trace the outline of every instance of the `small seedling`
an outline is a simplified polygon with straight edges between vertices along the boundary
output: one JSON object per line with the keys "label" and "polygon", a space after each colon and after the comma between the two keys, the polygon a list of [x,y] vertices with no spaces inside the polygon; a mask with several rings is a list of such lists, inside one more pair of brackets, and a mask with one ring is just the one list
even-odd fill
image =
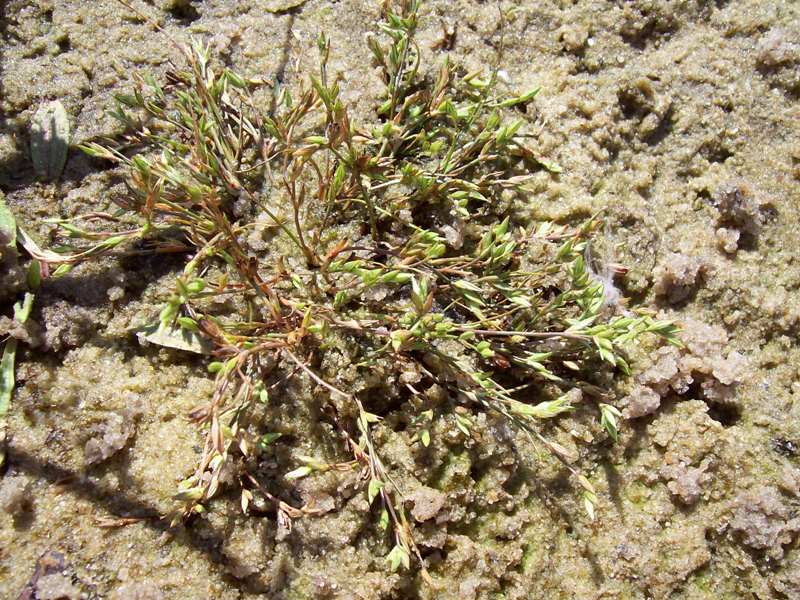
{"label": "small seedling", "polygon": [[[0,468],[4,467],[5,459],[6,418],[13,395],[16,381],[15,366],[19,341],[10,335],[4,342],[2,353],[0,357]],[[17,257],[17,249],[18,229],[15,217],[6,205],[2,193],[0,193],[0,265]],[[31,314],[35,297],[34,293],[40,282],[40,264],[35,260],[29,264],[27,280],[29,291],[25,292],[23,298],[14,304],[13,311],[13,320],[21,326],[25,324]]]}

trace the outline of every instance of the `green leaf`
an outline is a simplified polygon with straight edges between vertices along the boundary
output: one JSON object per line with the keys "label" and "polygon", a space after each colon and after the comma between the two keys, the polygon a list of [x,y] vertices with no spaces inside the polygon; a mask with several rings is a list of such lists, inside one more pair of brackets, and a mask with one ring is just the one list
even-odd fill
{"label": "green leaf", "polygon": [[540,165],[546,170],[552,173],[557,174],[562,173],[563,169],[560,165],[554,162],[546,160],[541,158],[537,158],[536,161]]}
{"label": "green leaf", "polygon": [[260,388],[260,390],[257,386],[255,392],[259,401],[264,404],[268,403],[269,399],[269,395],[268,390],[264,388]]}
{"label": "green leaf", "polygon": [[345,180],[346,172],[345,166],[343,163],[339,163],[335,171],[334,177],[331,188],[331,193],[334,197],[341,191],[343,184]]}
{"label": "green leaf", "polygon": [[194,279],[186,285],[187,290],[192,294],[197,294],[203,291],[205,287],[205,282],[201,279]]}
{"label": "green leaf", "polygon": [[491,358],[495,356],[495,353],[488,341],[481,341],[475,346],[475,350],[485,359]]}
{"label": "green leaf", "polygon": [[430,434],[429,430],[425,429],[423,429],[420,433],[420,440],[422,444],[424,447],[428,447],[430,444]]}
{"label": "green leaf", "polygon": [[552,418],[560,414],[574,410],[574,406],[571,406],[569,396],[565,394],[551,401],[542,402],[535,405],[530,405],[510,399],[509,404],[512,412],[539,419]]}
{"label": "green leaf", "polygon": [[584,508],[590,520],[594,522],[595,516],[595,507],[597,500],[597,496],[593,493],[585,490],[582,494]]}
{"label": "green leaf", "polygon": [[53,181],[59,177],[65,165],[69,147],[70,131],[69,117],[60,101],[55,100],[40,107],[34,116],[31,125],[31,158],[37,175]]}
{"label": "green leaf", "polygon": [[40,287],[41,281],[41,263],[37,260],[32,260],[29,266],[27,274],[27,281],[28,287],[32,290],[36,290]]}
{"label": "green leaf", "polygon": [[455,414],[455,418],[456,426],[462,433],[469,437],[471,435],[469,428],[471,425],[469,419],[458,414]]}
{"label": "green leaf", "polygon": [[0,417],[4,416],[7,412],[14,389],[15,381],[15,362],[17,346],[17,340],[13,338],[9,338],[5,345],[2,358],[0,361]]}
{"label": "green leaf", "polygon": [[395,545],[386,558],[386,560],[389,564],[392,572],[396,572],[402,563],[405,568],[409,568],[410,564],[410,557],[408,551],[400,545]]}
{"label": "green leaf", "polygon": [[117,160],[117,158],[112,151],[99,144],[91,142],[93,143],[90,143],[78,145],[78,148],[91,157],[109,160]]}
{"label": "green leaf", "polygon": [[204,494],[202,487],[197,486],[177,492],[173,497],[176,500],[184,502],[192,502],[197,501],[203,498]]}
{"label": "green leaf", "polygon": [[479,293],[482,293],[482,289],[478,286],[466,280],[457,280],[453,282],[453,286],[457,288],[462,290],[471,291]]}
{"label": "green leaf", "polygon": [[259,446],[263,449],[265,449],[274,442],[278,440],[283,435],[278,432],[270,432],[265,434],[260,438],[259,442]]}
{"label": "green leaf", "polygon": [[283,477],[290,480],[298,479],[308,476],[312,471],[312,467],[305,465],[294,470],[288,473]]}
{"label": "green leaf", "polygon": [[190,331],[195,333],[199,333],[199,328],[195,320],[189,317],[178,317],[176,321],[180,326],[182,328]]}
{"label": "green leaf", "polygon": [[376,479],[371,479],[368,486],[368,501],[370,505],[371,505],[375,498],[380,492],[384,485],[380,480]]}
{"label": "green leaf", "polygon": [[56,278],[60,277],[68,273],[73,269],[73,265],[66,263],[60,265],[52,272],[51,277]]}
{"label": "green leaf", "polygon": [[7,247],[12,253],[16,254],[17,230],[16,221],[13,214],[6,205],[4,195],[0,191],[0,255],[4,254]]}
{"label": "green leaf", "polygon": [[601,403],[599,407],[601,411],[601,424],[606,430],[611,438],[617,443],[619,437],[617,425],[617,418],[622,416],[619,410],[612,406],[607,404]]}
{"label": "green leaf", "polygon": [[510,98],[500,103],[500,106],[505,107],[509,107],[514,106],[520,104],[524,104],[528,102],[534,98],[538,93],[541,88],[537,87],[521,95],[516,97]]}
{"label": "green leaf", "polygon": [[31,312],[35,297],[34,293],[26,292],[23,301],[15,303],[14,308],[14,319],[21,324],[26,322]]}

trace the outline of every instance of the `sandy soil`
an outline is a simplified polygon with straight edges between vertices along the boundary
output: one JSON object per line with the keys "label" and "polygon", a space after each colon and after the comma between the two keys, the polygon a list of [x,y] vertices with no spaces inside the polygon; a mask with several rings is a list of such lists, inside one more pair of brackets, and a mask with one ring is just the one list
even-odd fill
{"label": "sandy soil", "polygon": [[[378,439],[391,464],[416,486],[409,500],[436,589],[413,573],[389,574],[382,560],[388,547],[352,477],[328,475],[302,481],[287,495],[329,507],[324,517],[296,521],[291,532],[279,529],[272,516],[244,517],[233,495],[214,501],[207,516],[173,530],[156,517],[169,510],[175,485],[190,472],[199,452],[199,435],[183,416],[213,390],[201,362],[174,351],[140,346],[129,330],[155,318],[172,263],[143,258],[88,265],[44,286],[32,318],[42,327],[40,347],[22,352],[17,393],[9,419],[9,465],[0,485],[0,597],[13,598],[370,598],[800,598],[800,276],[798,210],[800,206],[800,5],[790,1],[679,0],[479,2],[456,0],[427,3],[419,39],[431,69],[446,56],[469,69],[500,63],[510,90],[543,89],[524,117],[542,156],[564,167],[560,176],[542,172],[519,215],[573,222],[603,209],[607,224],[596,258],[630,267],[616,282],[633,305],[652,307],[683,322],[688,342],[685,351],[640,352],[636,375],[619,394],[628,419],[616,446],[602,440],[592,419],[579,413],[558,423],[554,436],[581,451],[580,466],[599,490],[598,520],[590,523],[562,472],[524,447],[512,450],[513,433],[490,419],[476,425],[486,444],[466,443],[438,430],[428,453],[388,430]],[[28,124],[41,102],[59,98],[69,113],[76,143],[117,132],[107,110],[139,69],[161,76],[179,55],[169,40],[195,35],[209,41],[219,60],[250,76],[292,84],[316,60],[315,37],[323,29],[332,36],[332,71],[340,72],[345,100],[366,113],[380,89],[363,40],[378,18],[377,4],[361,0],[133,1],[162,31],[113,0],[6,0],[0,3],[0,186],[17,217],[44,245],[58,241],[46,218],[109,209],[123,189],[121,175],[72,150],[60,182],[38,182],[28,155]],[[286,391],[276,417],[304,445],[324,436],[300,384]],[[6,263],[0,281],[5,316],[22,285],[21,267]],[[455,30],[453,49],[431,49],[445,30]],[[505,28],[498,28],[498,11],[517,7]],[[275,465],[290,464],[291,453],[276,450]],[[96,462],[100,441],[110,458]]]}

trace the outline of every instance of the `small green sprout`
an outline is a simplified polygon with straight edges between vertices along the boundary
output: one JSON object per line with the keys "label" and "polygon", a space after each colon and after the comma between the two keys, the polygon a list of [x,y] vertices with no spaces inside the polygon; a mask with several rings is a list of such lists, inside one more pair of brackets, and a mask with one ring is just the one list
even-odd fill
{"label": "small green sprout", "polygon": [[621,412],[615,407],[605,403],[601,403],[599,406],[601,413],[601,425],[607,432],[614,442],[618,442],[619,434],[617,424],[617,418],[621,418],[622,416]]}

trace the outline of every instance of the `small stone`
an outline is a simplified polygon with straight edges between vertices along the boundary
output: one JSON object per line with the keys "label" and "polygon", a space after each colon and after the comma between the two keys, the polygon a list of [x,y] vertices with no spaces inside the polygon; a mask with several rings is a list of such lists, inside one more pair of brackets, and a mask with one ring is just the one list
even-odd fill
{"label": "small stone", "polygon": [[725,359],[719,357],[712,361],[712,374],[721,384],[726,385],[742,382],[748,371],[748,362],[746,358],[738,352],[734,351],[729,353]]}
{"label": "small stone", "polygon": [[688,299],[696,288],[699,278],[706,269],[705,263],[698,258],[676,253],[669,253],[664,261],[655,268],[654,275],[655,282],[654,289],[656,295],[667,299],[669,303],[676,304]]}
{"label": "small stone", "polygon": [[111,595],[111,600],[163,600],[164,596],[158,587],[154,583],[138,582],[131,582],[120,585]]}
{"label": "small stone", "polygon": [[411,513],[415,520],[419,522],[423,522],[433,518],[437,515],[444,505],[446,498],[445,494],[432,488],[422,486],[410,495],[409,500],[414,504]]}
{"label": "small stone", "polygon": [[23,475],[16,475],[12,476],[6,476],[0,483],[0,506],[5,512],[17,517],[27,512],[31,509],[32,503],[32,497],[30,493],[31,484],[27,477]]}
{"label": "small stone", "polygon": [[688,505],[694,504],[699,500],[702,491],[701,484],[707,480],[708,476],[702,466],[699,468],[691,467],[682,461],[677,463],[664,465],[660,470],[661,477],[668,480],[667,487],[672,494],[680,499],[683,504]]}
{"label": "small stone", "polygon": [[738,245],[741,233],[738,230],[721,227],[716,230],[715,234],[719,249],[728,254],[735,254],[738,249]]}
{"label": "small stone", "polygon": [[623,398],[622,402],[625,407],[622,412],[624,417],[630,419],[642,417],[653,413],[659,408],[661,401],[660,395],[650,388],[642,385],[636,385],[631,394]]}
{"label": "small stone", "polygon": [[757,235],[763,222],[763,217],[761,213],[762,203],[748,183],[742,180],[736,179],[722,185],[714,192],[714,200],[719,212],[719,226],[737,230],[741,233],[745,233],[753,236]]}
{"label": "small stone", "polygon": [[731,524],[731,530],[741,539],[742,543],[753,549],[766,551],[773,559],[780,559],[783,555],[783,545],[789,543],[800,529],[800,522],[796,519],[790,519],[790,513],[777,490],[771,487],[760,487],[740,494]]}
{"label": "small stone", "polygon": [[61,573],[54,573],[41,576],[36,584],[36,598],[40,600],[78,600],[80,597],[80,591],[70,580],[67,576]]}
{"label": "small stone", "polygon": [[575,53],[581,50],[587,43],[589,36],[589,32],[588,27],[581,25],[571,24],[561,28],[559,37],[565,49],[569,52]]}

